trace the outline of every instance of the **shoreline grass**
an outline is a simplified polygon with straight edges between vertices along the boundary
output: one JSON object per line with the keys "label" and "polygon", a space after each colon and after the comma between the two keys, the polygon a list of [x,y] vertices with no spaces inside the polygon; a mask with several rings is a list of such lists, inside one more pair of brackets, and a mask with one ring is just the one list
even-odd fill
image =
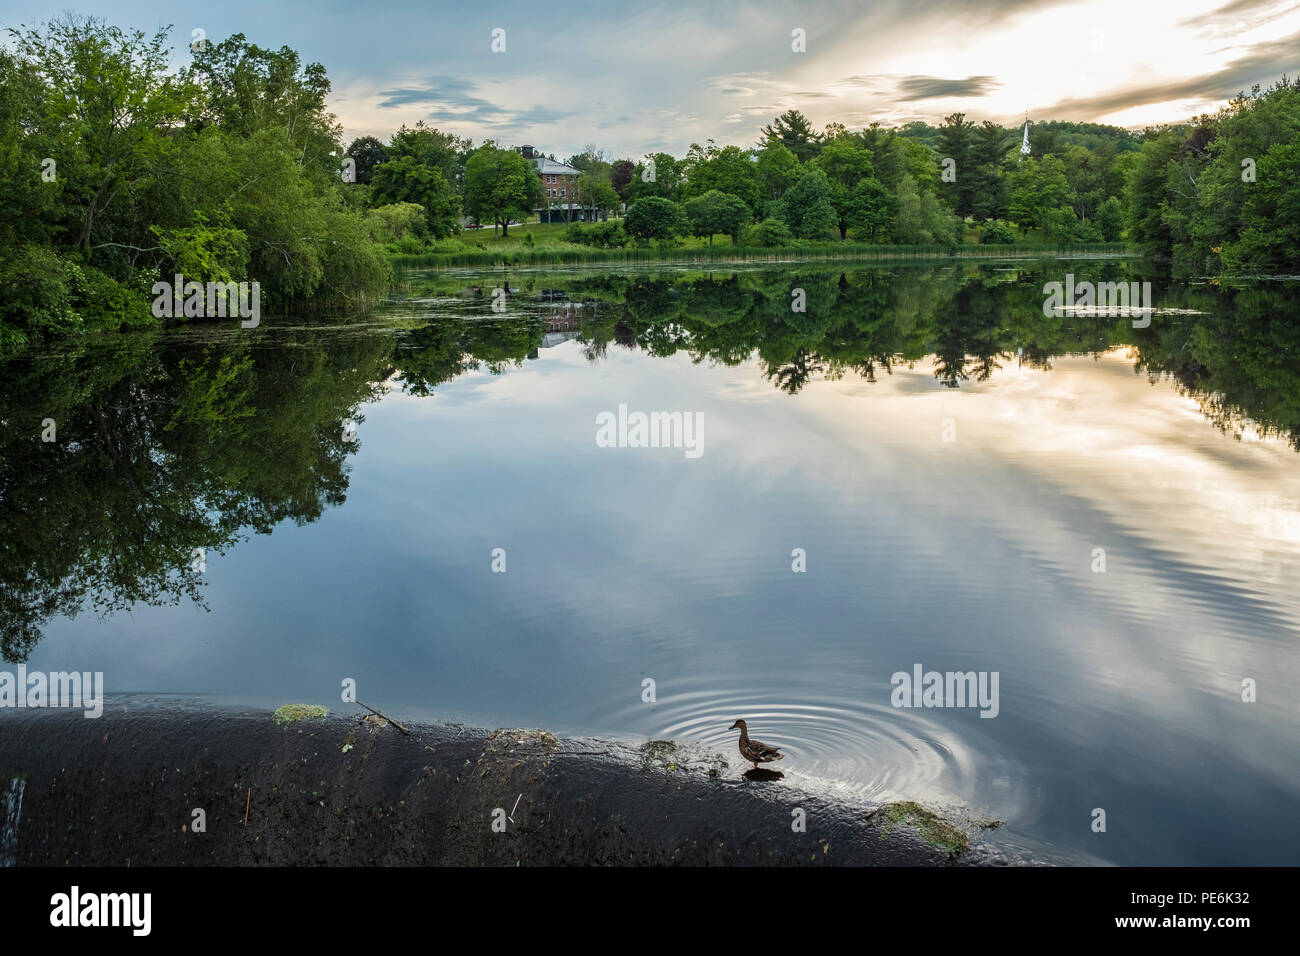
{"label": "shoreline grass", "polygon": [[560,248],[531,248],[522,245],[506,249],[469,250],[463,252],[390,255],[390,259],[397,267],[449,267],[605,263],[726,261],[783,263],[816,260],[877,261],[992,259],[1029,259],[1064,256],[1140,257],[1128,243],[969,245],[946,247],[941,245],[897,246],[848,243],[786,247],[702,246],[692,248],[660,246],[610,249],[582,247]]}

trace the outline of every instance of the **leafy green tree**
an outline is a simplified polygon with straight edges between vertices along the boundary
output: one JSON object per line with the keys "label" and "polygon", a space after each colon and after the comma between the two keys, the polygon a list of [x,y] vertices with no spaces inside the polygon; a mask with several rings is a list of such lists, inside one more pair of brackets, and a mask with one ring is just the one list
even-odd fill
{"label": "leafy green tree", "polygon": [[64,180],[57,177],[57,159],[52,169],[46,162],[55,150],[53,142],[41,143],[42,138],[31,131],[40,129],[44,105],[44,85],[34,66],[0,49],[0,249],[12,249],[19,241],[42,242],[50,240],[54,224],[56,206],[61,203]]}
{"label": "leafy green tree", "polygon": [[896,243],[907,245],[923,245],[940,244],[950,246],[956,245],[960,223],[934,194],[921,192],[910,175],[905,175],[898,190],[893,230],[893,238]]}
{"label": "leafy green tree", "polygon": [[[1286,244],[1285,233],[1276,231],[1258,218],[1260,209],[1271,208],[1285,217],[1286,201],[1276,190],[1278,183],[1267,181],[1262,172],[1267,157],[1272,175],[1294,181],[1298,172],[1278,167],[1278,147],[1300,141],[1300,83],[1284,78],[1266,91],[1254,86],[1250,94],[1235,96],[1206,127],[1194,132],[1176,161],[1194,181],[1194,203],[1181,202],[1189,190],[1186,178],[1170,181],[1171,228],[1175,243],[1175,270],[1181,275],[1203,274],[1219,267],[1214,250],[1225,246],[1239,254],[1246,248],[1238,243],[1246,238],[1246,230],[1255,227],[1248,244],[1258,252],[1274,241],[1262,239],[1267,232]],[[1179,234],[1176,213],[1187,213],[1189,220],[1186,237]],[[1247,221],[1247,210],[1252,210],[1252,221]],[[1267,254],[1261,264],[1273,258]]]}
{"label": "leafy green tree", "polygon": [[387,151],[389,158],[393,159],[410,156],[423,165],[435,168],[441,173],[443,178],[459,195],[463,192],[465,168],[468,157],[472,151],[473,145],[470,139],[441,131],[418,121],[413,127],[402,126],[391,138]]}
{"label": "leafy green tree", "polygon": [[846,136],[839,136],[825,142],[819,154],[810,164],[824,172],[830,185],[832,206],[835,210],[841,239],[846,237],[854,207],[853,200],[853,190],[862,181],[868,179],[874,180],[874,170],[869,153],[857,140]]}
{"label": "leafy green tree", "polygon": [[391,204],[378,206],[368,213],[366,220],[371,237],[377,241],[386,243],[397,242],[409,235],[414,236],[423,235],[426,227],[426,215],[424,207],[414,203],[399,202]]}
{"label": "leafy green tree", "polygon": [[714,234],[726,234],[731,236],[733,246],[737,244],[739,232],[742,226],[751,220],[751,212],[749,207],[741,198],[715,190],[711,190],[702,195],[691,198],[684,205],[684,211],[690,226],[691,234],[697,236],[707,236],[712,247]]}
{"label": "leafy green tree", "polygon": [[183,274],[186,278],[202,282],[226,282],[239,281],[247,274],[250,254],[246,232],[231,226],[227,214],[220,215],[216,223],[209,223],[203,212],[196,212],[191,227],[166,229],[156,226],[152,227],[161,248],[170,259],[168,271]]}
{"label": "leafy green tree", "polygon": [[1011,177],[1011,189],[1008,218],[1024,229],[1044,226],[1049,211],[1068,205],[1071,195],[1063,162],[1055,156],[1046,156],[1039,160],[1029,157]]}
{"label": "leafy green tree", "polygon": [[127,33],[100,20],[69,15],[51,21],[42,29],[10,30],[16,53],[38,74],[45,89],[40,127],[58,134],[58,176],[63,179],[61,212],[71,233],[65,238],[83,252],[110,238],[104,234],[115,224],[111,218],[142,192],[169,131],[179,126],[195,96],[195,88],[170,72],[165,29],[150,36],[139,30]]}
{"label": "leafy green tree", "polygon": [[758,180],[760,201],[776,200],[797,181],[800,174],[800,163],[795,154],[778,141],[772,139],[759,151],[755,168],[755,172]]}
{"label": "leafy green tree", "polygon": [[894,198],[884,186],[872,176],[858,181],[849,194],[841,221],[854,230],[856,239],[877,243],[888,241],[891,226],[894,216]]}
{"label": "leafy green tree", "polygon": [[1130,174],[1125,195],[1126,219],[1130,241],[1137,244],[1148,255],[1167,258],[1172,255],[1173,236],[1169,226],[1164,217],[1169,201],[1169,169],[1182,147],[1183,137],[1177,130],[1167,130],[1145,142]]}
{"label": "leafy green tree", "polygon": [[647,155],[643,161],[637,164],[634,175],[626,190],[625,200],[629,202],[652,196],[675,200],[680,197],[684,177],[683,162],[666,153],[660,152]]}
{"label": "leafy green tree", "polygon": [[687,228],[684,213],[678,204],[662,197],[648,196],[634,201],[628,209],[624,219],[624,228],[628,235],[640,240],[651,240],[670,241]]}
{"label": "leafy green tree", "polygon": [[398,203],[414,203],[423,207],[428,233],[435,238],[444,238],[458,232],[459,200],[439,169],[423,163],[408,154],[382,164],[375,171],[371,186],[371,203],[377,207]]}
{"label": "leafy green tree", "polygon": [[507,236],[509,220],[526,218],[543,200],[543,187],[534,165],[513,150],[499,148],[491,141],[473,151],[466,164],[465,210],[482,222],[490,217],[494,223],[494,234],[497,225],[502,225],[501,236]]}
{"label": "leafy green tree", "polygon": [[1300,140],[1275,145],[1257,162],[1257,178],[1242,210],[1240,238],[1225,243],[1220,252],[1224,271],[1230,274],[1294,272],[1300,262]]}
{"label": "leafy green tree", "polygon": [[227,132],[246,137],[263,130],[277,130],[302,165],[316,175],[337,177],[341,128],[325,103],[331,88],[325,68],[319,63],[302,65],[298,54],[286,46],[274,51],[249,43],[243,34],[235,34],[218,43],[207,41],[201,49],[191,51],[192,64],[180,72],[182,80],[204,89],[191,122],[199,130],[212,123]]}
{"label": "leafy green tree", "polygon": [[752,213],[759,199],[759,185],[755,166],[748,151],[735,146],[727,146],[717,150],[701,149],[694,145],[688,160],[687,178],[682,190],[684,198],[700,196],[710,191],[718,191],[740,198]]}
{"label": "leafy green tree", "polygon": [[346,155],[352,158],[355,164],[356,182],[362,184],[369,184],[373,177],[375,169],[389,158],[389,152],[378,139],[372,136],[366,136],[355,139],[347,148]]}
{"label": "leafy green tree", "polygon": [[588,171],[581,174],[575,184],[575,195],[582,206],[593,210],[602,215],[618,206],[619,196],[610,183],[608,173]]}
{"label": "leafy green tree", "polygon": [[825,173],[820,168],[808,167],[796,183],[781,197],[785,220],[795,238],[808,239],[823,239],[830,230],[837,228],[839,219],[832,202],[832,190]]}
{"label": "leafy green tree", "polygon": [[1097,209],[1094,222],[1104,242],[1118,242],[1122,237],[1124,222],[1124,214],[1122,202],[1116,196],[1110,196]]}

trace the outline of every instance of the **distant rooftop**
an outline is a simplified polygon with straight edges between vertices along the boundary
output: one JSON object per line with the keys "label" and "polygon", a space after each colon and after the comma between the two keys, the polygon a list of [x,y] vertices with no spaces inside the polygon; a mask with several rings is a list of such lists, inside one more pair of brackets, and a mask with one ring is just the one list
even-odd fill
{"label": "distant rooftop", "polygon": [[553,174],[575,176],[580,175],[580,171],[575,168],[548,158],[539,156],[535,156],[531,159],[537,166],[540,174],[547,175]]}

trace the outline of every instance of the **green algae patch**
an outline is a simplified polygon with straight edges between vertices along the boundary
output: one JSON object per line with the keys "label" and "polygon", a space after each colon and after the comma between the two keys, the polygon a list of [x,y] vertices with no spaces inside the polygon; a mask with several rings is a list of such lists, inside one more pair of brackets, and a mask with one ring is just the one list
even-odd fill
{"label": "green algae patch", "polygon": [[323,719],[327,714],[326,708],[316,705],[291,704],[278,707],[273,714],[273,718],[279,726],[286,727],[306,719]]}
{"label": "green algae patch", "polygon": [[947,850],[950,859],[956,859],[969,849],[969,837],[963,829],[944,819],[934,812],[912,801],[890,803],[883,809],[888,822],[912,826],[928,844]]}
{"label": "green algae patch", "polygon": [[702,774],[712,781],[720,781],[722,772],[727,766],[727,762],[717,753],[696,745],[683,745],[671,740],[650,740],[639,748],[642,770],[682,771]]}
{"label": "green algae patch", "polygon": [[652,740],[641,746],[640,751],[643,768],[648,769],[655,768],[673,770],[682,762],[680,756],[680,747],[676,742],[669,740]]}

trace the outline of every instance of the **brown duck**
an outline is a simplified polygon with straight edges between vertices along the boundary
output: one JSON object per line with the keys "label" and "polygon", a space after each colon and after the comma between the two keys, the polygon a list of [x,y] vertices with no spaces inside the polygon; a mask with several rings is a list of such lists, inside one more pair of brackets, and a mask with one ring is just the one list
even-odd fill
{"label": "brown duck", "polygon": [[754,764],[754,769],[758,770],[758,763],[784,759],[784,755],[777,749],[760,741],[749,738],[746,723],[743,719],[737,719],[729,729],[739,729],[741,733],[739,740],[739,751],[742,756]]}

